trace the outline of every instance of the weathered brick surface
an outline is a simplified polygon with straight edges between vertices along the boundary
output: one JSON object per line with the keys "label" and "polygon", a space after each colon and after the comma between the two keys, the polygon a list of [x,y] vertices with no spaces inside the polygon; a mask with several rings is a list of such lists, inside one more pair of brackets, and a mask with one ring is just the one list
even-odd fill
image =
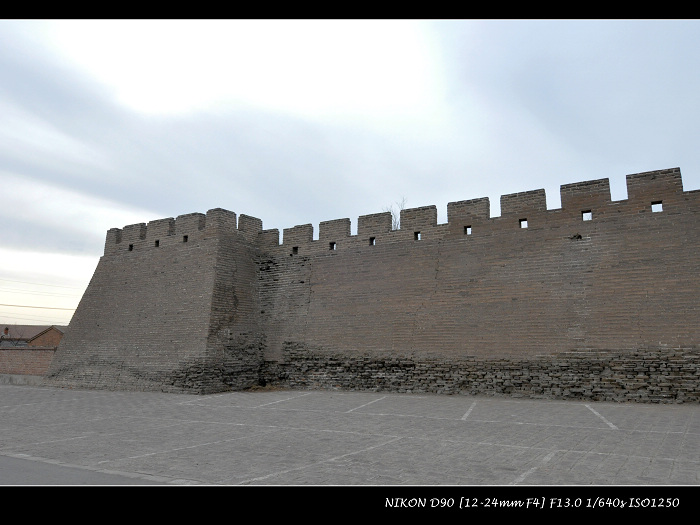
{"label": "weathered brick surface", "polygon": [[580,351],[522,358],[481,358],[470,356],[461,358],[390,356],[382,357],[375,354],[319,353],[302,344],[286,344],[284,362],[267,362],[263,375],[264,382],[305,389],[331,389],[417,393],[486,395],[507,395],[516,397],[669,403],[676,402],[700,402],[700,352],[696,349],[664,349],[654,348],[624,351]]}
{"label": "weathered brick surface", "polygon": [[257,313],[254,266],[250,243],[235,231],[235,215],[224,210],[212,210],[207,215],[193,214],[180,217],[170,226],[162,227],[163,221],[157,221],[158,235],[149,235],[146,229],[126,227],[120,242],[113,242],[119,237],[112,229],[108,235],[105,252],[69,326],[46,377],[51,384],[107,388],[176,391],[214,392],[230,388],[242,388],[256,383],[261,355],[260,338],[252,312]]}
{"label": "weathered brick surface", "polygon": [[[586,398],[622,399],[657,400],[667,386],[658,371],[679,360],[689,367],[673,385],[673,400],[697,400],[698,382],[695,357],[700,341],[700,260],[694,240],[699,232],[700,191],[683,192],[679,168],[627,176],[629,199],[611,202],[608,179],[562,185],[562,209],[547,210],[543,189],[501,197],[502,216],[490,218],[488,198],[448,203],[448,224],[438,224],[434,205],[401,211],[401,229],[392,231],[388,212],[359,217],[357,235],[351,235],[349,218],[321,222],[318,241],[310,224],[285,229],[281,245],[278,230],[263,230],[260,220],[241,215],[237,229],[234,213],[220,210],[109,230],[103,258],[63,340],[50,374],[54,381],[113,388],[147,388],[206,392],[287,378],[291,385],[354,388],[378,388],[367,379],[373,363],[402,363],[391,369],[380,388],[453,392],[496,392],[557,397],[579,392]],[[642,367],[643,372],[623,381],[611,366],[601,368],[606,358],[622,366]],[[353,366],[328,376],[338,356],[345,356]],[[445,375],[456,367],[467,380]],[[659,202],[664,211],[651,211]],[[645,365],[638,362],[644,348]],[[646,388],[631,388],[647,381]]]}

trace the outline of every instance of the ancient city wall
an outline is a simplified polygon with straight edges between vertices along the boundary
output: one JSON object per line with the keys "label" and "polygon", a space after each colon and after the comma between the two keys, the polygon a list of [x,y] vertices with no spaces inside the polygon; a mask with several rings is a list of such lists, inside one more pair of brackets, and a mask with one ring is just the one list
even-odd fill
{"label": "ancient city wall", "polygon": [[[473,355],[485,357],[533,355],[580,349],[626,349],[649,343],[668,346],[696,345],[700,337],[700,327],[689,319],[698,318],[697,279],[700,261],[690,233],[698,231],[698,192],[683,192],[678,169],[628,177],[629,199],[612,203],[607,180],[562,186],[562,209],[547,210],[543,190],[502,197],[502,216],[490,218],[487,198],[448,204],[448,224],[437,224],[435,206],[402,211],[401,230],[391,231],[389,213],[359,218],[357,236],[349,236],[349,219],[321,224],[318,240],[313,240],[310,225],[285,230],[282,245],[271,244],[260,268],[262,288],[260,295],[269,355],[277,358],[286,340],[332,351],[372,351],[376,353],[431,354],[454,357]],[[661,202],[663,212],[652,212],[652,202]]]}
{"label": "ancient city wall", "polygon": [[51,384],[92,387],[149,390],[211,392],[257,384],[260,351],[251,313],[257,311],[251,237],[245,230],[246,219],[241,217],[241,230],[236,230],[236,214],[216,208],[205,215],[198,213],[110,230],[107,234],[105,251],[54,358],[47,377]]}
{"label": "ancient city wall", "polygon": [[[561,209],[547,210],[544,189],[501,196],[501,217],[491,217],[488,198],[448,203],[446,224],[438,224],[435,205],[402,210],[400,230],[392,230],[390,212],[358,217],[357,234],[352,236],[349,218],[321,222],[316,240],[311,224],[284,229],[281,244],[278,230],[263,230],[261,220],[220,210],[109,230],[104,256],[60,346],[52,371],[53,380],[105,387],[151,388],[206,392],[264,382],[310,387],[561,396],[612,399],[695,400],[700,389],[697,360],[700,337],[700,260],[695,240],[699,231],[700,191],[684,192],[679,168],[627,176],[628,199],[612,202],[607,178],[561,186]],[[670,360],[683,363],[682,379],[668,383]],[[624,369],[624,381],[617,368],[602,366],[607,358]],[[650,389],[640,393],[638,382],[645,377]],[[628,381],[627,366],[634,367],[636,380]]]}

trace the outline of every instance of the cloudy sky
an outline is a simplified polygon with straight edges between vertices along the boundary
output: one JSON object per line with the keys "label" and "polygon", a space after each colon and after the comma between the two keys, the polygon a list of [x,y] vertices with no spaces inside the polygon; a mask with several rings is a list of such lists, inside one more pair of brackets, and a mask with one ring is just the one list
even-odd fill
{"label": "cloudy sky", "polygon": [[316,237],[320,221],[349,217],[355,234],[359,215],[380,212],[404,198],[407,207],[437,205],[439,222],[446,222],[446,203],[489,196],[492,216],[500,216],[500,195],[545,188],[549,208],[559,208],[559,185],[609,177],[613,200],[626,199],[626,174],[680,166],[686,191],[700,188],[700,21],[585,20],[209,21],[42,21],[0,20],[0,324],[67,324],[102,254],[107,229],[220,207],[262,219],[265,230],[313,223]]}

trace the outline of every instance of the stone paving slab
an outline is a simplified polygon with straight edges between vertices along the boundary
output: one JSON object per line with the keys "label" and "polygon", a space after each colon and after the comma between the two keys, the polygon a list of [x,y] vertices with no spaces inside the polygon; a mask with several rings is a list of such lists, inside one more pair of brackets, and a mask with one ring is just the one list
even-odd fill
{"label": "stone paving slab", "polygon": [[[295,390],[263,390],[200,396],[146,392],[118,392],[51,388],[28,385],[0,385],[0,485],[103,483],[112,475],[115,484],[171,485],[360,486],[660,486],[700,486],[700,404],[624,404],[466,396]],[[33,482],[31,472],[42,467],[95,473],[93,480],[78,481],[55,470]]]}

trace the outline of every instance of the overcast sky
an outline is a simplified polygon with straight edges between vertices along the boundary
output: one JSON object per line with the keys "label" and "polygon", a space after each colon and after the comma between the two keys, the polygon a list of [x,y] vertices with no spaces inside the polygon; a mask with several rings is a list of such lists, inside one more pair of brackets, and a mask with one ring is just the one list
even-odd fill
{"label": "overcast sky", "polygon": [[220,207],[262,219],[265,230],[312,223],[316,238],[320,221],[349,217],[355,235],[358,216],[380,212],[405,197],[407,207],[437,205],[439,223],[446,222],[446,203],[489,196],[492,216],[500,215],[500,195],[545,188],[549,209],[560,207],[559,185],[609,177],[614,201],[627,198],[624,175],[680,166],[685,190],[700,189],[700,21],[582,20],[512,21],[412,20],[384,21],[0,21],[0,195],[2,199],[0,255],[0,324],[67,324],[103,252],[107,229]]}

